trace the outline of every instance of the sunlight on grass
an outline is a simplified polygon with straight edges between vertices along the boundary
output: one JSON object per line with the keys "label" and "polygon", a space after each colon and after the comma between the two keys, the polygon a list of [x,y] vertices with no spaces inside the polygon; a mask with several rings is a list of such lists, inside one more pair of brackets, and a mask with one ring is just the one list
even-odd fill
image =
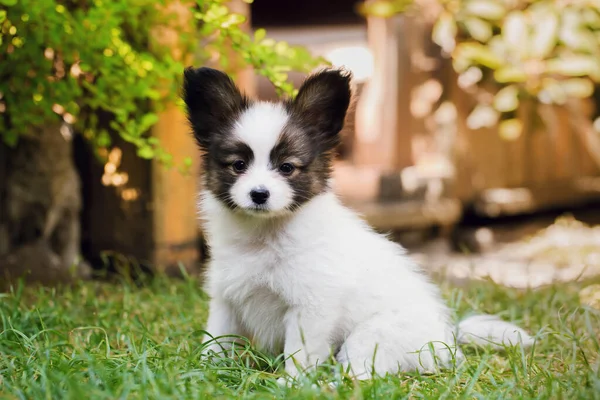
{"label": "sunlight on grass", "polygon": [[460,317],[473,312],[490,312],[516,322],[536,335],[538,342],[534,348],[526,351],[516,348],[500,353],[479,349],[467,349],[468,360],[451,371],[434,376],[419,376],[415,374],[392,376],[358,384],[350,381],[339,366],[330,364],[301,379],[295,387],[287,388],[276,383],[282,372],[282,358],[272,358],[241,344],[235,357],[201,356],[203,329],[207,313],[207,300],[195,280],[179,281],[160,278],[146,287],[140,288],[127,284],[86,283],[70,289],[18,289],[9,294],[0,294],[0,398],[74,398],[112,399],[121,398],[274,398],[499,398],[600,398],[599,352],[600,311],[580,305],[578,292],[583,285],[575,284],[527,291],[509,290],[487,283],[478,284],[466,290],[444,287],[445,296]]}

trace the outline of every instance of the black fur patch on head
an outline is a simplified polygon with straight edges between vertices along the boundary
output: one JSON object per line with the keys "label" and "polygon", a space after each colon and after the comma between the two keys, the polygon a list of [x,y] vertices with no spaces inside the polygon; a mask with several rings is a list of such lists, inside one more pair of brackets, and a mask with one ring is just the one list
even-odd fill
{"label": "black fur patch on head", "polygon": [[184,93],[183,98],[186,104],[188,117],[195,139],[203,151],[202,161],[206,188],[230,208],[236,207],[230,196],[229,191],[239,175],[233,170],[232,165],[236,160],[241,160],[249,165],[253,159],[252,150],[244,143],[235,138],[231,133],[236,120],[251,104],[250,100],[241,94],[230,77],[221,71],[205,67],[196,69],[187,67],[184,74]]}
{"label": "black fur patch on head", "polygon": [[291,124],[285,127],[277,144],[272,150],[270,154],[270,160],[274,169],[278,168],[284,163],[291,163],[295,168],[294,172],[285,177],[294,193],[293,202],[290,208],[293,210],[306,202],[316,195],[323,192],[327,189],[327,185],[331,172],[331,164],[332,152],[321,152],[318,143],[312,140],[300,129]]}
{"label": "black fur patch on head", "polygon": [[352,76],[349,72],[333,69],[325,69],[308,77],[299,89],[298,94],[294,100],[287,102],[286,107],[291,116],[290,124],[298,129],[302,129],[307,136],[317,144],[321,152],[331,151],[339,145],[340,141],[339,133],[343,127],[346,115],[352,96],[350,84]]}
{"label": "black fur patch on head", "polygon": [[231,78],[226,74],[217,70],[205,67],[196,69],[190,67],[185,69],[184,76],[183,98],[187,108],[188,119],[192,127],[195,138],[201,148],[207,151],[214,140],[228,133],[236,119],[241,113],[249,107],[250,101],[246,96],[242,95]]}
{"label": "black fur patch on head", "polygon": [[213,143],[210,148],[211,150],[203,155],[204,181],[205,187],[209,190],[230,209],[235,209],[237,206],[231,197],[230,190],[240,175],[232,166],[235,161],[241,160],[248,166],[252,164],[254,156],[252,151],[248,145],[234,138],[233,136],[224,136]]}
{"label": "black fur patch on head", "polygon": [[297,170],[287,178],[290,185],[294,191],[294,201],[292,208],[298,207],[316,195],[328,189],[328,181],[331,176],[333,152],[340,142],[339,134],[343,126],[352,95],[350,86],[351,74],[342,70],[326,69],[308,77],[300,88],[298,94],[294,100],[286,102],[285,107],[290,116],[290,120],[282,133],[280,140],[271,153],[271,162],[276,167],[291,159]]}

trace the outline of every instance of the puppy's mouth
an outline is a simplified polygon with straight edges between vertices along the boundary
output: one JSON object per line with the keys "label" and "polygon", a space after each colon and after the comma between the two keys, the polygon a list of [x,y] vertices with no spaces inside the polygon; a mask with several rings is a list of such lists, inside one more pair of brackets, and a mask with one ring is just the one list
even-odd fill
{"label": "puppy's mouth", "polygon": [[253,206],[245,207],[244,206],[243,211],[249,214],[254,215],[265,215],[269,213],[271,211],[269,207],[264,205],[251,205]]}
{"label": "puppy's mouth", "polygon": [[274,210],[266,206],[262,205],[255,205],[253,206],[240,208],[240,211],[244,214],[248,216],[260,218],[275,218],[283,216],[289,215],[289,210],[285,209],[286,210]]}
{"label": "puppy's mouth", "polygon": [[271,210],[267,207],[263,206],[252,206],[246,209],[249,210],[247,211],[262,213],[266,213],[270,211]]}

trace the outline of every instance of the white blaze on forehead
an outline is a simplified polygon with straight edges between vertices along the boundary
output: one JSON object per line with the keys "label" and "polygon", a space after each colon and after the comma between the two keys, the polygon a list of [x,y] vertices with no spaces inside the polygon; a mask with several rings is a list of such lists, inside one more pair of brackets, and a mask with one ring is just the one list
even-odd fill
{"label": "white blaze on forehead", "polygon": [[289,117],[282,105],[265,102],[258,102],[242,113],[234,128],[234,134],[252,149],[254,157],[254,163],[261,165],[268,164],[271,150],[276,145],[283,128],[287,122]]}
{"label": "white blaze on forehead", "polygon": [[243,208],[251,208],[255,206],[250,195],[251,191],[259,187],[268,191],[270,195],[263,208],[272,212],[279,212],[286,209],[293,200],[294,193],[286,179],[279,174],[270,163],[270,155],[272,150],[276,145],[289,117],[282,105],[264,102],[255,104],[241,115],[234,127],[233,134],[250,147],[253,153],[253,159],[247,171],[240,175],[230,190],[232,200],[239,206]]}

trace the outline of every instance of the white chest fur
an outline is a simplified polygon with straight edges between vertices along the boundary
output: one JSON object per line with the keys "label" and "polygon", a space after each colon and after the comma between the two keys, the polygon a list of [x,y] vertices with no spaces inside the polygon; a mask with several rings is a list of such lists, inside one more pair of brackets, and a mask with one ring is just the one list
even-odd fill
{"label": "white chest fur", "polygon": [[[327,216],[327,208],[321,213],[313,213],[311,205],[287,219],[257,221],[244,216],[234,215],[206,193],[201,207],[206,218],[205,227],[211,247],[211,261],[207,277],[207,291],[212,298],[220,298],[231,306],[240,322],[243,333],[252,338],[256,345],[268,351],[281,352],[285,336],[284,319],[291,307],[314,310],[326,319],[326,309],[339,308],[345,297],[343,292],[356,284],[355,269],[344,261],[345,253],[343,247],[352,246],[331,223],[332,215]],[[331,197],[316,200],[328,202],[336,199],[331,195],[326,196]],[[340,270],[339,265],[345,265],[344,270]],[[346,281],[341,282],[340,273]]]}
{"label": "white chest fur", "polygon": [[212,298],[220,298],[229,304],[240,324],[242,334],[252,339],[255,345],[261,349],[275,353],[283,352],[284,336],[284,317],[292,302],[285,290],[286,283],[282,271],[285,267],[284,262],[278,255],[275,243],[263,249],[254,249],[250,246],[239,246],[239,241],[237,246],[228,246],[226,251],[221,252],[218,246],[213,247],[212,258],[208,278],[207,290]]}

